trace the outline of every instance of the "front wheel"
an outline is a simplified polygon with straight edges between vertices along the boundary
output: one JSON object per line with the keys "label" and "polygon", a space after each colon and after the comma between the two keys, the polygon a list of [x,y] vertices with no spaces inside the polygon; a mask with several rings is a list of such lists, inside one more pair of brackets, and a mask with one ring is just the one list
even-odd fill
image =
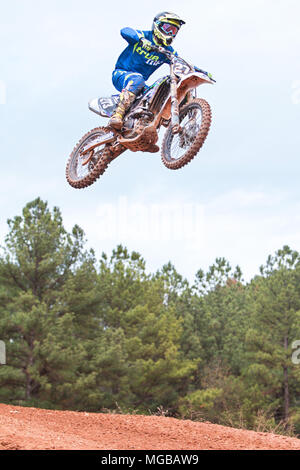
{"label": "front wheel", "polygon": [[167,168],[175,170],[181,168],[190,162],[200,150],[208,134],[211,123],[211,109],[209,104],[203,99],[194,99],[189,103],[181,108],[179,116],[180,124],[180,132],[176,134],[172,134],[172,124],[170,124],[165,134],[162,145],[162,162]]}

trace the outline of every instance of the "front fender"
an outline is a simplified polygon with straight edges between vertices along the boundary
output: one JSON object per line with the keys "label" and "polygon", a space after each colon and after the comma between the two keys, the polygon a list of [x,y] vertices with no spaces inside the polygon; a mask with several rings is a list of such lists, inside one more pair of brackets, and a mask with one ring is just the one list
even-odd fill
{"label": "front fender", "polygon": [[[196,88],[200,85],[206,83],[211,84],[215,84],[214,80],[210,79],[206,74],[199,72],[193,72],[184,76],[180,81],[177,86],[177,97],[179,104],[182,102],[186,95],[189,91]],[[171,97],[169,97],[164,105],[162,110],[161,117],[166,120],[169,120],[171,116]]]}

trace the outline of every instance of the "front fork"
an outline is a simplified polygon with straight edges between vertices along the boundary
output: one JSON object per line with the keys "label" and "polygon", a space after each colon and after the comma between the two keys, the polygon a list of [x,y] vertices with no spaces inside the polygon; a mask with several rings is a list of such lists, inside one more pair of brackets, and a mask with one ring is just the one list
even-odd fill
{"label": "front fork", "polygon": [[173,70],[173,66],[171,66],[171,87],[170,85],[171,91],[171,115],[172,133],[173,135],[179,133],[180,129],[179,118],[179,105],[177,97],[177,78]]}
{"label": "front fork", "polygon": [[[177,82],[178,80],[175,74],[174,75],[173,67],[171,67],[171,74],[170,72],[171,80],[171,86],[170,84],[171,92],[171,114],[172,134],[174,135],[179,133],[181,129],[180,130],[179,111],[179,103],[177,97]],[[188,102],[192,101],[197,95],[196,89],[193,89],[188,92],[186,96]]]}

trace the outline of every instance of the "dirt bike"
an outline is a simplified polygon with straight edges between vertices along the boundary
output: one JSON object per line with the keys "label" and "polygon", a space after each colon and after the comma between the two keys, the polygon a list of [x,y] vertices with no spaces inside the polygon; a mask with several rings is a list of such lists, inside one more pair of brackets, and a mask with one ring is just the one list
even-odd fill
{"label": "dirt bike", "polygon": [[[68,160],[66,170],[66,177],[69,184],[75,188],[83,188],[91,185],[104,173],[110,162],[116,158],[126,150],[148,152],[157,151],[158,132],[162,126],[167,128],[162,143],[162,162],[167,168],[175,170],[181,168],[192,160],[199,151],[205,141],[211,125],[211,110],[209,104],[203,99],[197,98],[196,88],[203,83],[216,83],[213,79],[204,72],[160,46],[153,46],[152,49],[165,55],[170,60],[170,75],[161,78],[152,85],[143,89],[125,115],[122,130],[118,131],[108,127],[98,127],[85,134],[73,150]],[[89,101],[89,109],[99,115],[105,117],[110,118],[117,107],[119,94],[106,98],[97,98]]]}

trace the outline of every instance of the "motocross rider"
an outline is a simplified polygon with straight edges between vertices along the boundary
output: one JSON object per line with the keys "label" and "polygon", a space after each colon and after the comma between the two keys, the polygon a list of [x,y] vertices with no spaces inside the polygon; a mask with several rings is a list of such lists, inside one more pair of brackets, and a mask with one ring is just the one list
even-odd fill
{"label": "motocross rider", "polygon": [[[122,129],[124,115],[134,101],[136,97],[145,86],[145,82],[155,70],[164,63],[169,63],[169,61],[164,55],[157,52],[151,52],[151,45],[162,46],[177,55],[171,45],[179,30],[185,22],[177,14],[166,12],[161,12],[153,19],[152,31],[145,31],[135,30],[128,27],[121,29],[121,35],[128,43],[128,45],[118,58],[112,77],[113,84],[120,93],[118,105],[110,120],[109,125],[118,130]],[[157,151],[158,147],[153,149],[153,151]]]}

